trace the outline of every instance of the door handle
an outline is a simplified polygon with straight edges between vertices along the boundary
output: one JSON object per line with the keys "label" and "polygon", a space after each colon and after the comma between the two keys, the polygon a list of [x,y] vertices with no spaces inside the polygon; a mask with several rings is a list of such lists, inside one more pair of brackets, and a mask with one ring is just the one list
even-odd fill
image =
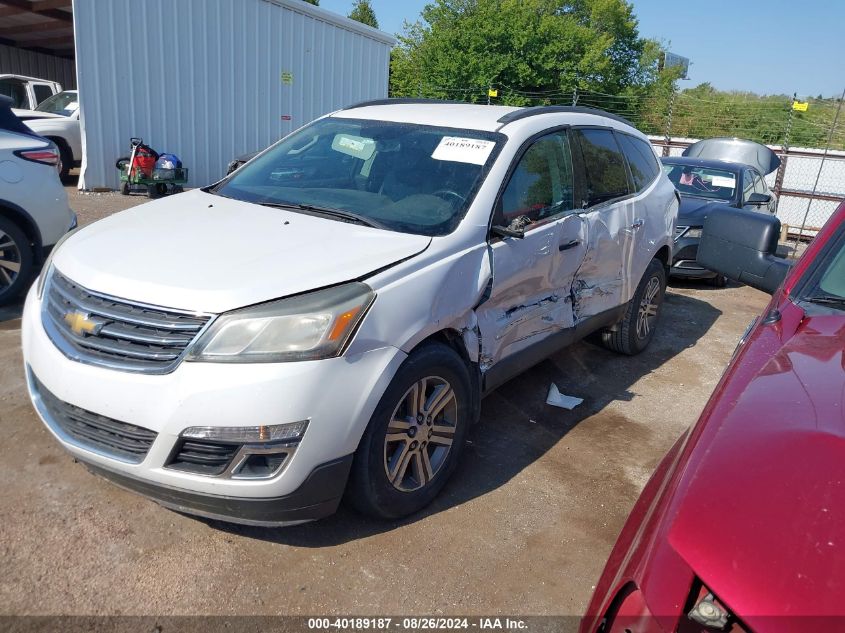
{"label": "door handle", "polygon": [[632,229],[638,229],[642,227],[645,223],[646,222],[642,219],[638,219],[634,221],[634,222],[631,226]]}
{"label": "door handle", "polygon": [[559,247],[559,251],[563,251],[571,249],[579,245],[581,241],[577,240],[572,240],[569,242],[564,244],[560,244]]}

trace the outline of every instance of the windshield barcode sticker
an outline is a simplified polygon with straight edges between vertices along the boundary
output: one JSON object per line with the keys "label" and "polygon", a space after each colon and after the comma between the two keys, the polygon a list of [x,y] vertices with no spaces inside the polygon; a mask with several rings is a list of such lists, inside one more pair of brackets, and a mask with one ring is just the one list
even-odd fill
{"label": "windshield barcode sticker", "polygon": [[726,187],[735,188],[735,180],[733,177],[719,176],[714,175],[711,180],[712,186],[721,187]]}
{"label": "windshield barcode sticker", "polygon": [[448,136],[442,138],[440,142],[432,154],[432,158],[436,160],[459,162],[481,165],[485,163],[495,145],[493,141]]}

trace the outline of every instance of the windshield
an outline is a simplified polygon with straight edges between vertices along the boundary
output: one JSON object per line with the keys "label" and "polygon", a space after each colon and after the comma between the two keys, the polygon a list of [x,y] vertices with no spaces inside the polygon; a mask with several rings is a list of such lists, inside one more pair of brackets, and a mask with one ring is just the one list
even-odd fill
{"label": "windshield", "polygon": [[735,174],[729,171],[706,167],[678,164],[663,164],[664,171],[670,180],[681,194],[726,201],[733,201],[737,185],[737,178]]}
{"label": "windshield", "polygon": [[75,112],[78,108],[78,96],[76,91],[65,91],[47,98],[36,107],[37,111],[69,116]]}
{"label": "windshield", "polygon": [[824,296],[835,297],[839,299],[845,300],[845,240],[840,238],[838,248],[832,256],[827,258],[828,264],[822,266],[822,271],[818,283],[818,288]]}
{"label": "windshield", "polygon": [[261,204],[291,205],[307,212],[314,207],[350,213],[390,230],[428,235],[442,235],[451,232],[461,220],[480,182],[485,164],[490,161],[501,134],[381,121],[344,119],[328,117],[317,121],[280,142],[235,172],[210,192],[231,198]]}

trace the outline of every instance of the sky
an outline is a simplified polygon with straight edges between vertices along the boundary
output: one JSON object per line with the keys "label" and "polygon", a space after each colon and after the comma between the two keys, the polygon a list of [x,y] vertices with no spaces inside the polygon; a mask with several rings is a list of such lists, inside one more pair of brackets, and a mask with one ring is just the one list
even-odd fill
{"label": "sky", "polygon": [[[763,94],[790,94],[797,91],[799,97],[822,95],[826,97],[839,96],[845,87],[845,48],[842,44],[845,24],[845,0],[709,0],[705,2],[670,0],[632,0],[641,36],[656,39],[668,45],[669,50],[692,60],[688,79],[680,84],[690,88],[705,81],[722,90],[747,90]],[[415,21],[427,0],[371,0],[382,30],[392,34],[402,31],[403,20]],[[320,0],[320,7],[345,15],[349,12],[353,0]]]}

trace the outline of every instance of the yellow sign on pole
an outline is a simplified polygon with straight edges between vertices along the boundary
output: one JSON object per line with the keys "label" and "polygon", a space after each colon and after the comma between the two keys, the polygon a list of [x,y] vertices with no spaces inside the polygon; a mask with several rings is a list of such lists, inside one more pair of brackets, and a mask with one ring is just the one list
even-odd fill
{"label": "yellow sign on pole", "polygon": [[792,105],[792,109],[796,111],[800,111],[804,112],[808,110],[808,106],[809,104],[808,102],[804,102],[794,101]]}
{"label": "yellow sign on pole", "polygon": [[488,89],[488,96],[491,97],[498,97],[498,90],[496,89],[491,89]]}

